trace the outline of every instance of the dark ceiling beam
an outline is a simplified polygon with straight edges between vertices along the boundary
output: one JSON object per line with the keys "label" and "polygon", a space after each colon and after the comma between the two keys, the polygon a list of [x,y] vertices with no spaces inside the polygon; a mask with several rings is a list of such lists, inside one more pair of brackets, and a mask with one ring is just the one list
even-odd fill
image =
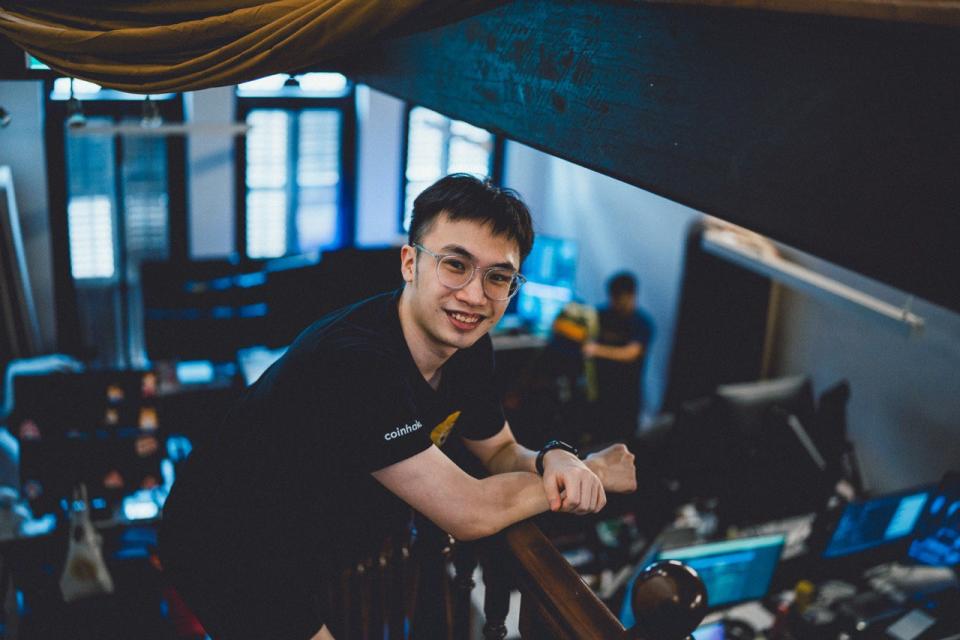
{"label": "dark ceiling beam", "polygon": [[[655,5],[636,2],[593,2],[521,0],[452,25],[386,42],[379,50],[342,65],[353,76],[377,89],[504,134],[515,140],[759,232],[942,305],[960,311],[960,253],[955,246],[960,233],[960,35],[957,28],[743,10]],[[583,215],[603,217],[599,209]]]}

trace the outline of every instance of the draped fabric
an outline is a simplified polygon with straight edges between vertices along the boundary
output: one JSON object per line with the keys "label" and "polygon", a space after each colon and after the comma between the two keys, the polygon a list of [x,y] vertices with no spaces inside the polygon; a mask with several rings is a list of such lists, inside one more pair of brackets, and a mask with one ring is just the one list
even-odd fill
{"label": "draped fabric", "polygon": [[191,90],[237,83],[276,73],[295,71],[348,55],[360,55],[380,38],[434,27],[500,3],[495,0],[115,0],[105,2],[70,0],[0,0],[0,32],[54,70],[119,90],[144,93]]}

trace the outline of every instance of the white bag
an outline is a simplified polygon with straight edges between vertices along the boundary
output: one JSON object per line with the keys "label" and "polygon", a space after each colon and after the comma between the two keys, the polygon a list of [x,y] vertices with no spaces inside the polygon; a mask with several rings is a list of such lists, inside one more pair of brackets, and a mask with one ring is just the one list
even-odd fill
{"label": "white bag", "polygon": [[66,560],[59,584],[65,602],[69,603],[79,599],[97,595],[114,593],[114,584],[105,564],[102,553],[102,538],[95,530],[90,519],[86,487],[81,483],[79,491],[74,490],[74,500],[69,509],[70,525],[70,537]]}

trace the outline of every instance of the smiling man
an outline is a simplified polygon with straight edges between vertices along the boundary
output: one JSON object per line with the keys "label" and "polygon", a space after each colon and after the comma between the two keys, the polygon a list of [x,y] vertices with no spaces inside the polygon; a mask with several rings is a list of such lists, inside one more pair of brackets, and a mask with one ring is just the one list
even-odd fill
{"label": "smiling man", "polygon": [[[332,639],[331,616],[318,598],[324,577],[334,575],[343,559],[376,547],[386,534],[406,526],[410,506],[461,541],[480,538],[546,510],[584,514],[598,512],[606,502],[605,491],[626,492],[636,489],[633,456],[620,444],[581,461],[567,445],[553,440],[537,453],[518,445],[506,422],[494,389],[493,349],[488,334],[523,281],[518,269],[534,243],[528,208],[514,194],[465,175],[451,175],[428,188],[415,201],[409,241],[400,252],[404,287],[330,314],[311,325],[245,395],[222,426],[213,445],[196,451],[184,465],[165,507],[160,543],[162,561],[174,584],[214,638]],[[456,435],[492,474],[480,480],[468,475],[439,449],[449,436]]]}

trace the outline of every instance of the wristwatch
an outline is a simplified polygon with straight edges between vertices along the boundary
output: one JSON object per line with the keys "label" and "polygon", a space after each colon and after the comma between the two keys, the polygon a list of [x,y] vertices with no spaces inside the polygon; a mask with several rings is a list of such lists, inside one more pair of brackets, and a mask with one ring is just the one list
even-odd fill
{"label": "wristwatch", "polygon": [[576,448],[569,444],[559,440],[553,439],[546,443],[539,451],[537,455],[535,464],[537,472],[541,477],[544,474],[543,459],[547,452],[556,449],[562,449],[578,457],[579,453]]}

